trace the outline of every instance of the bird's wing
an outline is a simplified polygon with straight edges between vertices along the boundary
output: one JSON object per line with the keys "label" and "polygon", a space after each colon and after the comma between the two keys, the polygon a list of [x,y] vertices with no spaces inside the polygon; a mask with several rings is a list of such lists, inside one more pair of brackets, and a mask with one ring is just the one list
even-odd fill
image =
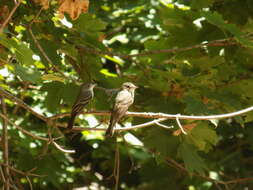
{"label": "bird's wing", "polygon": [[92,98],[92,92],[91,94],[88,90],[86,93],[87,94],[79,94],[79,95],[76,101],[72,107],[72,111],[73,113],[82,111],[82,109],[83,109],[85,105],[87,105]]}

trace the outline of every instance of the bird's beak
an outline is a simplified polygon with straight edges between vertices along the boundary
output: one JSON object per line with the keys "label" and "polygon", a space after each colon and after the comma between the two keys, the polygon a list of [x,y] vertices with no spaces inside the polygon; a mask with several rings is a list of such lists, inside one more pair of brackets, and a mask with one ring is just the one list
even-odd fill
{"label": "bird's beak", "polygon": [[134,85],[134,87],[135,89],[139,88],[139,87]]}
{"label": "bird's beak", "polygon": [[93,83],[92,86],[95,87],[97,86],[97,83]]}

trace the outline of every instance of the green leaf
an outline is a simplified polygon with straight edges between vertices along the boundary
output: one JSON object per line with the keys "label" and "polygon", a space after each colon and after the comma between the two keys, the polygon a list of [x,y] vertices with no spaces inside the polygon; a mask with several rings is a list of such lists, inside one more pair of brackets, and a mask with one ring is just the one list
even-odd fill
{"label": "green leaf", "polygon": [[187,96],[185,97],[184,97],[183,101],[185,102],[186,106],[185,110],[187,113],[194,114],[200,114],[202,115],[210,113],[210,111],[207,106],[207,105],[203,103],[198,99],[192,96]]}
{"label": "green leaf", "polygon": [[34,54],[30,48],[23,42],[18,41],[10,38],[7,38],[4,34],[0,34],[0,44],[1,44],[6,47],[12,51],[12,53],[16,55],[16,57],[21,64],[27,65],[31,65],[35,62],[32,57]]}
{"label": "green leaf", "polygon": [[14,65],[14,66],[16,74],[24,81],[28,81],[33,83],[37,83],[41,82],[41,75],[39,71],[38,72],[36,68],[27,68],[17,64]]}
{"label": "green leaf", "polygon": [[143,141],[146,147],[147,147],[153,150],[160,156],[163,158],[166,158],[166,156],[175,156],[179,143],[179,139],[176,137],[172,135],[166,130],[160,128],[156,126],[152,126],[154,127],[150,130],[148,132],[146,136]]}
{"label": "green leaf", "polygon": [[69,105],[73,105],[74,102],[79,92],[79,88],[81,88],[76,85],[69,83],[71,84],[65,84],[61,92],[62,92],[62,97],[63,103],[65,103]]}
{"label": "green leaf", "polygon": [[86,32],[96,32],[101,31],[105,29],[107,25],[107,23],[98,18],[95,17],[95,15],[87,14],[82,14],[77,20],[72,23],[74,23],[74,27],[78,29],[79,31]]}
{"label": "green leaf", "polygon": [[189,144],[185,142],[184,142],[179,146],[178,151],[179,156],[183,159],[186,168],[190,173],[197,172],[203,174],[204,174],[204,172],[207,168],[207,167],[204,162],[202,158],[198,155],[196,148],[192,145]]}
{"label": "green leaf", "polygon": [[117,77],[117,75],[113,73],[111,73],[107,70],[109,69],[101,69],[100,72],[101,73],[108,77],[115,77],[113,78]]}
{"label": "green leaf", "polygon": [[246,115],[245,122],[249,122],[253,121],[253,111],[246,113]]}
{"label": "green leaf", "polygon": [[209,22],[214,25],[215,25],[221,29],[222,30],[227,31],[234,35],[236,39],[237,40],[244,45],[249,46],[247,47],[252,47],[253,45],[253,44],[250,40],[245,37],[244,36],[243,32],[234,24],[227,24],[222,17],[218,12],[214,12],[204,11],[206,12],[202,12],[202,16],[206,18],[208,22]]}
{"label": "green leaf", "polygon": [[189,132],[188,135],[184,136],[184,137],[189,144],[194,144],[198,149],[202,151],[209,152],[212,148],[212,146],[216,145],[218,141],[218,137],[215,130],[212,128],[210,128],[206,122],[201,122]]}
{"label": "green leaf", "polygon": [[45,101],[45,105],[50,112],[55,112],[59,109],[60,105],[60,102],[62,98],[62,92],[64,88],[64,85],[60,82],[53,82],[49,83],[45,83],[42,88],[41,90],[47,92],[47,95]]}
{"label": "green leaf", "polygon": [[49,80],[61,82],[64,82],[65,79],[62,77],[58,75],[54,74],[46,74],[41,77],[43,81],[44,80]]}
{"label": "green leaf", "polygon": [[192,0],[191,3],[191,8],[194,9],[199,9],[206,8],[213,4],[214,2],[214,0]]}
{"label": "green leaf", "polygon": [[77,20],[73,21],[73,28],[77,29],[79,31],[77,32],[82,32],[84,33],[85,41],[90,44],[96,45],[97,44],[99,39],[103,34],[101,31],[105,29],[107,25],[107,23],[98,18],[95,17],[95,15],[87,14],[81,14]]}

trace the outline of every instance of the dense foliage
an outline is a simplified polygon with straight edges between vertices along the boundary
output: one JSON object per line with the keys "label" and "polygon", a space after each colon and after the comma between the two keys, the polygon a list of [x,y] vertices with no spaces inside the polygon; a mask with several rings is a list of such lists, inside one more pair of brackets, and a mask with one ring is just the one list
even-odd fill
{"label": "dense foliage", "polygon": [[[131,111],[140,112],[157,112],[190,115],[209,115],[233,112],[251,106],[253,102],[253,55],[252,51],[253,5],[252,0],[140,0],[136,1],[126,0],[94,0],[89,2],[85,0],[33,0],[23,0],[17,8],[0,35],[0,84],[2,89],[20,99],[28,105],[37,113],[47,117],[57,114],[69,112],[77,94],[80,83],[94,81],[100,86],[108,89],[119,88],[123,82],[130,81],[139,86]],[[182,134],[175,120],[168,120],[162,123],[168,126],[173,125],[172,129],[167,129],[154,125],[141,129],[125,131],[110,139],[105,138],[103,131],[85,131],[69,135],[64,133],[61,127],[65,127],[69,117],[63,117],[53,121],[41,119],[29,109],[25,109],[12,98],[5,97],[1,117],[7,116],[8,132],[10,178],[11,188],[24,189],[70,189],[78,187],[89,187],[100,189],[187,189],[191,190],[222,189],[252,189],[253,162],[253,130],[252,126],[253,116],[252,111],[229,119],[205,121],[180,120],[188,134]],[[109,116],[89,115],[80,115],[75,124],[81,127],[93,127],[99,124],[103,127],[107,128]],[[103,90],[95,89],[95,97],[88,109],[99,110],[110,110],[112,101]],[[16,1],[2,0],[0,4],[0,28],[8,17]],[[120,125],[136,125],[153,120],[139,117],[126,117]],[[68,150],[76,150],[75,154],[64,153],[54,146],[51,138],[63,137],[54,141]],[[52,141],[44,141],[23,133],[22,128],[34,135],[50,139]],[[25,172],[29,171],[40,176],[32,176],[15,172],[13,168]],[[1,151],[6,145],[5,133],[1,132]],[[7,166],[0,162],[4,173]],[[4,181],[0,174],[0,184],[4,186]],[[5,154],[0,153],[1,161]]]}

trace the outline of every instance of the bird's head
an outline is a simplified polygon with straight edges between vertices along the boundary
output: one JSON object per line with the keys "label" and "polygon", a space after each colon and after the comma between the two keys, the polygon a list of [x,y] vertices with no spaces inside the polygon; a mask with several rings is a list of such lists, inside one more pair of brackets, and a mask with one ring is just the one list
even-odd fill
{"label": "bird's head", "polygon": [[92,89],[98,84],[94,83],[89,83],[87,84],[82,84],[81,87],[87,89]]}
{"label": "bird's head", "polygon": [[92,89],[96,86],[98,85],[95,83],[89,83],[88,86],[88,88]]}
{"label": "bird's head", "polygon": [[127,89],[125,90],[133,91],[137,88],[139,88],[132,83],[130,82],[126,82],[122,84],[122,89]]}

